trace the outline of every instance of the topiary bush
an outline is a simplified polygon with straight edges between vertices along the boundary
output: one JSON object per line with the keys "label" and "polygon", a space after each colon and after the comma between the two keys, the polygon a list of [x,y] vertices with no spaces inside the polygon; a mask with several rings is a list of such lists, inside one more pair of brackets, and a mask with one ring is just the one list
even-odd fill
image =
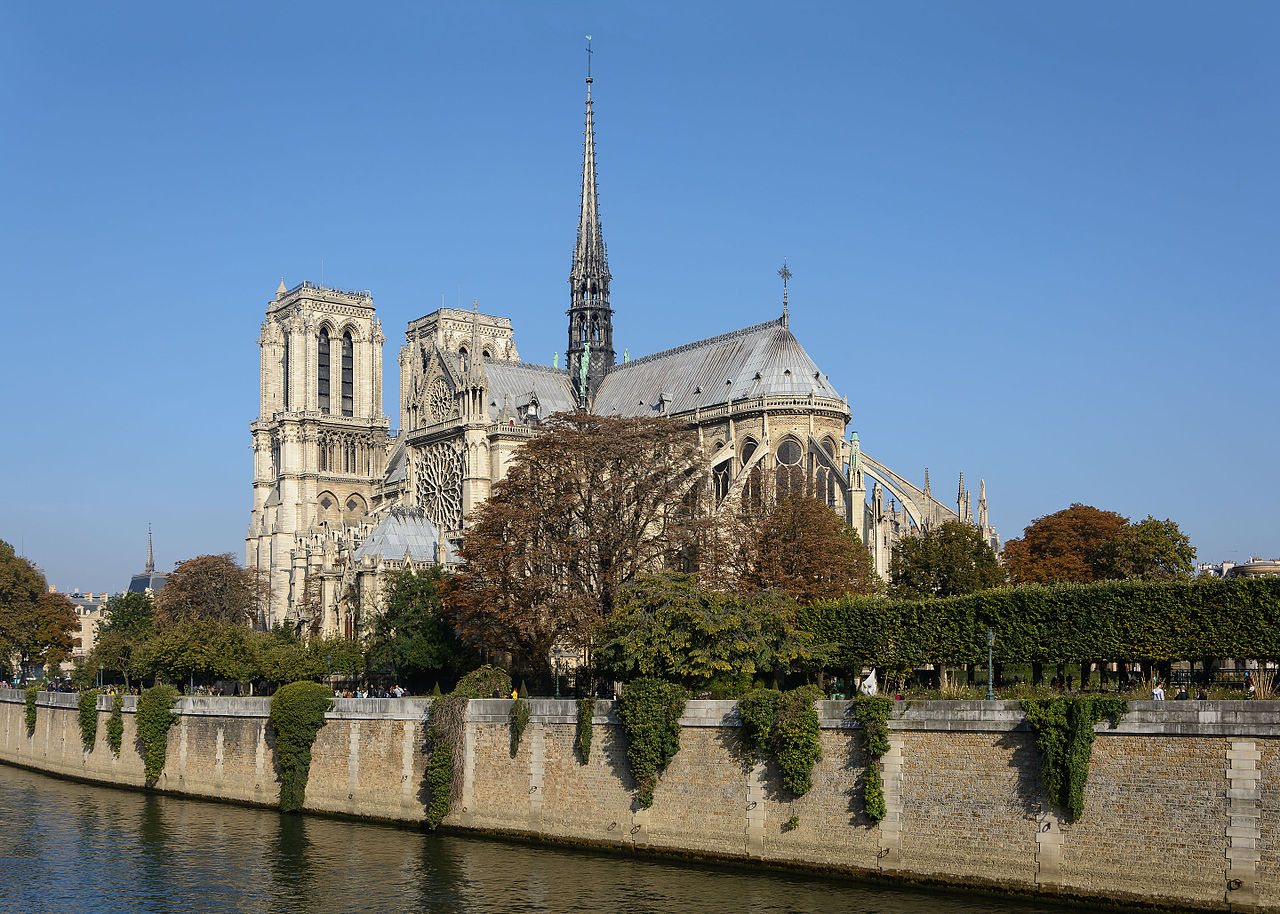
{"label": "topiary bush", "polygon": [[97,700],[99,693],[95,688],[79,693],[78,703],[79,719],[82,741],[85,751],[92,751],[96,742],[98,723]]}
{"label": "topiary bush", "polygon": [[627,753],[633,775],[639,787],[638,803],[645,808],[652,806],[657,779],[680,748],[680,720],[690,693],[682,686],[656,679],[642,678],[629,683],[617,703],[617,713],[628,739]]}
{"label": "topiary bush", "polygon": [[484,665],[463,677],[450,695],[431,701],[429,735],[432,747],[425,778],[430,797],[426,817],[426,825],[432,829],[437,828],[449,813],[455,794],[460,786],[455,775],[461,768],[466,711],[468,700],[491,697],[496,691],[501,697],[511,695],[511,679],[505,670],[488,665]]}
{"label": "topiary bush", "polygon": [[147,784],[153,785],[163,770],[166,759],[168,730],[179,717],[171,710],[179,696],[178,690],[171,685],[161,684],[143,692],[138,700],[135,720],[143,757]]}
{"label": "topiary bush", "polygon": [[821,758],[819,721],[814,703],[822,694],[816,686],[803,686],[786,692],[770,689],[756,689],[738,700],[738,714],[742,723],[741,746],[748,761],[771,756],[779,767],[784,786],[798,797],[810,791],[813,765]]}
{"label": "topiary bush", "polygon": [[1128,709],[1127,701],[1113,696],[1082,696],[1027,700],[1021,702],[1029,724],[1035,733],[1037,744],[1042,754],[1041,776],[1048,799],[1068,812],[1073,821],[1083,813],[1083,790],[1087,781],[1092,748],[1095,737],[1094,725],[1109,717],[1115,726]]}
{"label": "topiary bush", "polygon": [[119,757],[122,744],[123,732],[123,698],[119,691],[114,696],[113,707],[107,723],[107,738],[108,744],[115,757]]}
{"label": "topiary bush", "polygon": [[25,722],[28,736],[33,736],[35,731],[37,719],[37,708],[36,703],[38,692],[41,690],[39,684],[32,684],[25,689]]}
{"label": "topiary bush", "polygon": [[575,745],[583,765],[588,764],[590,755],[593,733],[593,721],[595,705],[595,698],[585,698],[578,701],[578,721]]}
{"label": "topiary bush", "polygon": [[510,712],[510,723],[511,729],[510,752],[512,759],[517,755],[521,739],[531,717],[531,710],[528,702],[521,697],[513,702]]}
{"label": "topiary bush", "polygon": [[863,728],[868,764],[864,780],[864,809],[869,819],[876,823],[881,822],[887,813],[883,791],[883,784],[879,769],[880,758],[889,750],[888,718],[893,705],[887,696],[858,695],[852,702],[852,712]]}
{"label": "topiary bush", "polygon": [[311,760],[311,750],[319,729],[326,724],[325,713],[333,708],[332,694],[327,686],[309,681],[298,681],[281,686],[272,697],[270,708],[270,721],[275,734],[276,751],[281,771],[280,808],[282,812],[295,812],[303,807]]}

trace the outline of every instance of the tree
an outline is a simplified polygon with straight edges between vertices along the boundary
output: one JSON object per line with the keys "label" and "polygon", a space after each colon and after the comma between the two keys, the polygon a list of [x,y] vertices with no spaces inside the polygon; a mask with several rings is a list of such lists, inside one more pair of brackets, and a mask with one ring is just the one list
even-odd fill
{"label": "tree", "polygon": [[999,586],[1007,582],[1006,574],[990,545],[977,527],[960,521],[949,521],[925,531],[921,535],[902,539],[894,552],[891,562],[892,593],[896,596],[914,599],[959,595]]}
{"label": "tree", "polygon": [[1190,580],[1195,574],[1196,550],[1174,520],[1167,519],[1162,521],[1149,515],[1144,521],[1126,526],[1099,548],[1098,566],[1101,577],[1118,579],[1133,578],[1145,580]]}
{"label": "tree", "polygon": [[452,678],[478,661],[463,645],[446,614],[443,597],[451,579],[437,564],[418,572],[409,566],[389,573],[383,591],[383,613],[374,619],[367,655],[369,671],[391,670],[399,681],[423,686],[431,679],[439,680],[444,675]]}
{"label": "tree", "polygon": [[88,665],[123,674],[127,689],[131,682],[133,656],[138,647],[152,635],[154,630],[154,607],[150,596],[145,593],[122,593],[110,598],[104,610],[104,617],[97,630],[96,640]]}
{"label": "tree", "polygon": [[561,642],[589,649],[593,630],[612,608],[616,593],[644,573],[684,565],[696,539],[697,485],[705,474],[701,450],[694,435],[676,422],[660,418],[623,418],[576,413],[553,415],[544,431],[517,451],[507,475],[473,517],[475,522],[462,547],[464,571],[448,599],[465,640],[486,648],[507,651],[524,664],[545,670],[552,647]]}
{"label": "tree", "polygon": [[155,599],[155,618],[161,626],[187,620],[221,621],[242,625],[255,619],[266,593],[265,579],[257,570],[241,568],[230,554],[198,556],[178,564]]}
{"label": "tree", "polygon": [[878,592],[882,586],[868,551],[853,528],[847,525],[830,507],[811,497],[784,498],[758,516],[748,519],[743,583],[757,589],[778,589],[801,603],[822,599],[835,599],[846,594],[868,594]]}
{"label": "tree", "polygon": [[720,593],[698,586],[695,578],[688,574],[672,573],[644,577],[619,593],[613,609],[600,628],[597,639],[596,665],[620,678],[653,677],[700,687],[717,677],[738,677],[784,669],[795,660],[807,658],[810,637],[795,627],[796,603],[783,593],[768,591],[749,596]]}
{"label": "tree", "polygon": [[79,620],[72,603],[63,595],[49,592],[45,577],[30,561],[17,555],[10,544],[0,539],[0,655],[9,660],[16,655],[24,665],[39,662],[56,665],[68,656],[76,640],[73,634],[79,627]]}
{"label": "tree", "polygon": [[1104,579],[1106,575],[1101,568],[1101,554],[1104,545],[1121,531],[1129,522],[1128,518],[1116,513],[1076,503],[1056,513],[1037,518],[1025,529],[1022,537],[1007,541],[1003,551],[1004,563],[1011,580],[1016,583],[1091,582]]}

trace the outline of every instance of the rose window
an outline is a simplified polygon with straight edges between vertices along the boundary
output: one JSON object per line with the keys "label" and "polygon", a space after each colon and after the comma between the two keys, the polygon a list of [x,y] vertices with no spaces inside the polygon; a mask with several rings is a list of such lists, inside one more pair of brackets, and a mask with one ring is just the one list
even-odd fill
{"label": "rose window", "polygon": [[452,409],[452,397],[447,382],[442,378],[437,378],[430,387],[428,394],[428,406],[433,423],[443,422],[450,414]]}
{"label": "rose window", "polygon": [[416,491],[418,503],[424,510],[428,518],[440,531],[455,530],[461,528],[462,514],[461,498],[462,494],[463,462],[461,453],[448,443],[436,443],[424,451],[418,463]]}

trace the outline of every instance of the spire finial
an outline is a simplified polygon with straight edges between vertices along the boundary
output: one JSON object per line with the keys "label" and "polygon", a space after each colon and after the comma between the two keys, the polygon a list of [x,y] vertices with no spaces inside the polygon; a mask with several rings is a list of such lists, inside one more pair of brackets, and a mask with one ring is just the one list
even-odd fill
{"label": "spire finial", "polygon": [[153,573],[155,569],[153,550],[151,525],[149,522],[148,527],[148,539],[147,556],[145,570],[148,574]]}
{"label": "spire finial", "polygon": [[586,82],[588,86],[588,97],[590,93],[590,84],[592,83],[591,68],[591,61],[592,51],[591,47],[592,35],[589,34],[585,36],[587,41],[586,53],[587,55],[587,71]]}
{"label": "spire finial", "polygon": [[788,284],[789,280],[793,275],[788,266],[786,257],[784,257],[784,262],[781,268],[777,272],[782,279],[783,283],[783,326],[787,326],[789,316],[788,305]]}

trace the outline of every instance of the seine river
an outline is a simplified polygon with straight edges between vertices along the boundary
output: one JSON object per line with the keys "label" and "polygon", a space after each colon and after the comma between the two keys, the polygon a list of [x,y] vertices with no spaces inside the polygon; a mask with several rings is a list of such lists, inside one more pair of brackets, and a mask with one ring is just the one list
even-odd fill
{"label": "seine river", "polygon": [[0,865],[0,912],[307,912],[659,912],[875,912],[879,914],[963,914],[967,912],[1064,912],[1061,907],[987,898],[865,886],[850,881],[541,847],[474,838],[433,835],[412,830],[328,819],[280,815],[271,811],[88,786],[0,765],[0,821],[4,829]]}

